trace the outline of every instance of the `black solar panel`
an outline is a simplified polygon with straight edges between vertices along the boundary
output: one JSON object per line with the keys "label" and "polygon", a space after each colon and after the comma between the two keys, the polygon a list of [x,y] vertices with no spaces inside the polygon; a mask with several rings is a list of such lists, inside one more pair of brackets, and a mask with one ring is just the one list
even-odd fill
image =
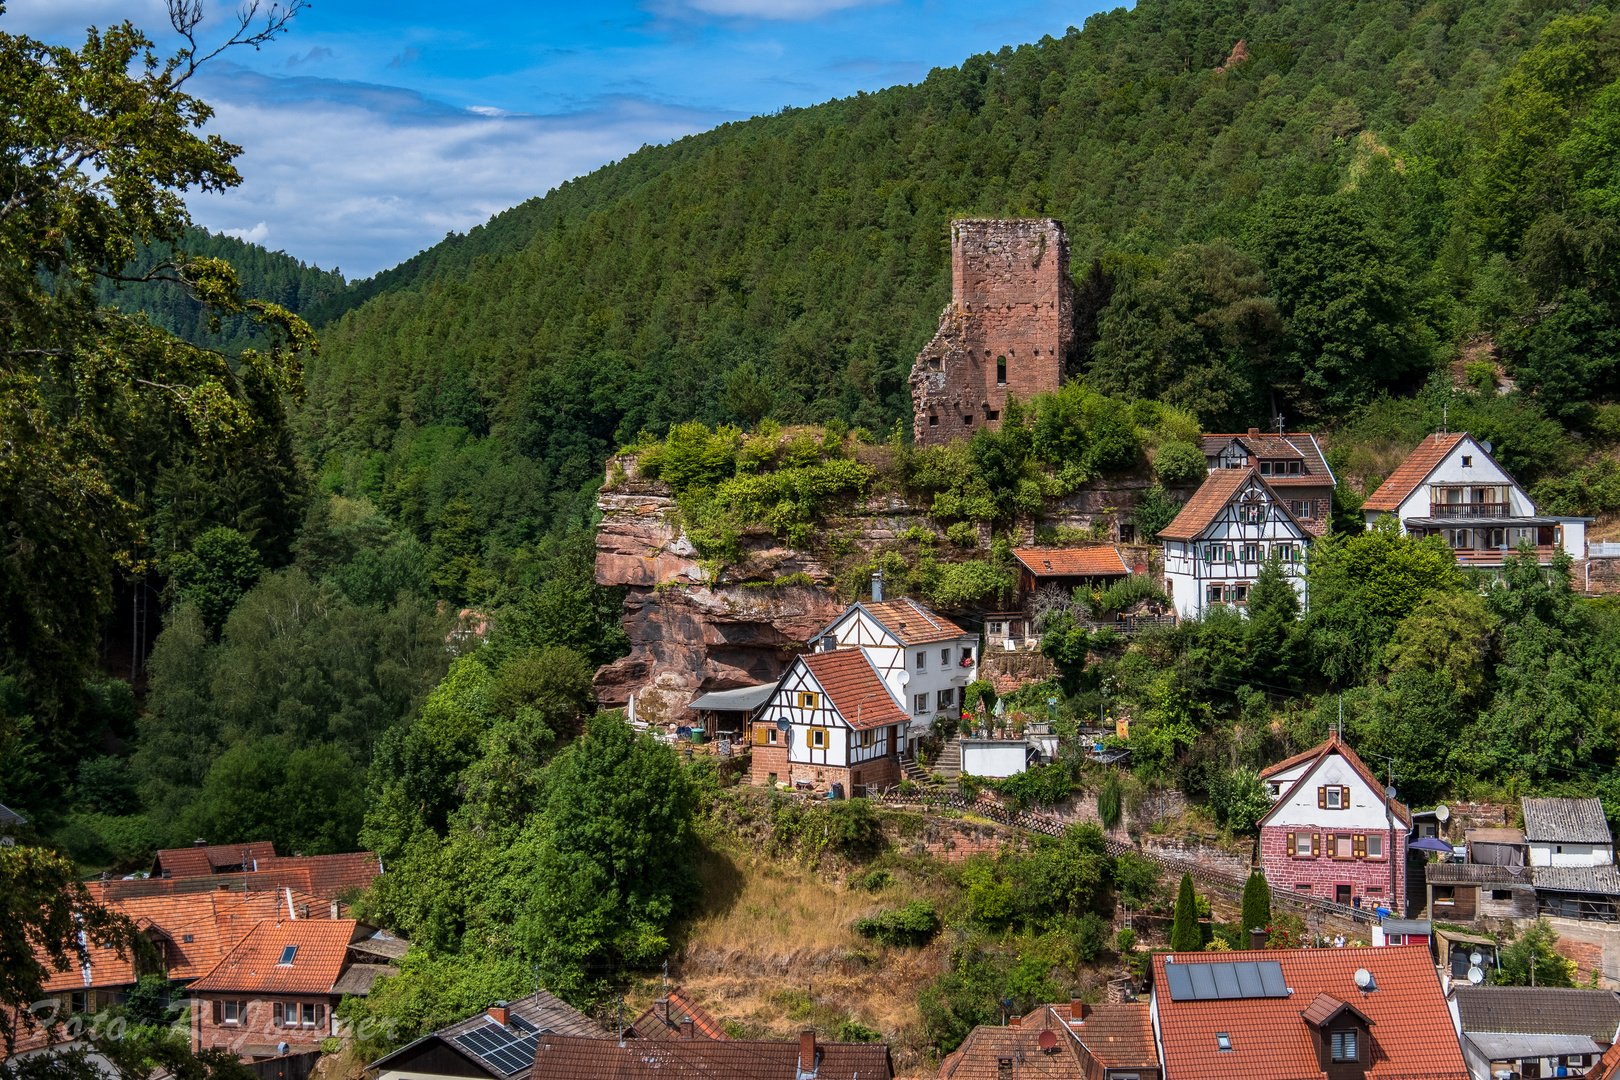
{"label": "black solar panel", "polygon": [[[461,1046],[478,1056],[504,1075],[514,1074],[532,1066],[539,1038],[534,1034],[521,1037],[498,1025],[492,1023],[463,1033],[454,1037]],[[535,1031],[532,1024],[521,1023],[522,1030]]]}
{"label": "black solar panel", "polygon": [[1279,961],[1247,961],[1210,963],[1165,963],[1166,980],[1172,1001],[1234,999],[1289,996]]}
{"label": "black solar panel", "polygon": [[532,1023],[514,1014],[510,1014],[508,1021],[508,1026],[513,1029],[521,1031],[529,1034],[533,1034],[537,1032],[537,1028]]}

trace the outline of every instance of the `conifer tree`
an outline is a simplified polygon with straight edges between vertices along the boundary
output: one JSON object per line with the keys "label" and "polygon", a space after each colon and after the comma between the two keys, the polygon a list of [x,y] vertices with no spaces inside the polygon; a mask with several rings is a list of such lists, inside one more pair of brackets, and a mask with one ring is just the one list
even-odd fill
{"label": "conifer tree", "polygon": [[1269,926],[1271,918],[1270,901],[1270,892],[1265,878],[1259,870],[1253,870],[1245,885],[1242,900],[1242,930],[1244,934],[1257,929],[1264,930]]}
{"label": "conifer tree", "polygon": [[1198,923],[1194,887],[1190,874],[1184,873],[1175,907],[1170,943],[1172,950],[1178,952],[1198,951],[1202,949],[1202,936]]}

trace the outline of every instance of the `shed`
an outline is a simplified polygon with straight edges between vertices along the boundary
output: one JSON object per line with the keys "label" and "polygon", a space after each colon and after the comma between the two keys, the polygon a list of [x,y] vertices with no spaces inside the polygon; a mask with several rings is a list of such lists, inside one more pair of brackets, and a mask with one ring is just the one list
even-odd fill
{"label": "shed", "polygon": [[1485,962],[1481,966],[1488,974],[1499,966],[1497,941],[1492,937],[1436,928],[1433,933],[1435,951],[1440,966],[1451,974],[1454,979],[1466,980],[1474,953],[1480,953]]}
{"label": "shed", "polygon": [[1529,871],[1537,894],[1538,914],[1590,921],[1620,922],[1620,869],[1612,865],[1593,866],[1535,866]]}
{"label": "shed", "polygon": [[1507,828],[1480,828],[1465,831],[1464,838],[1468,848],[1468,861],[1475,864],[1520,867],[1528,864],[1527,847],[1522,830]]}
{"label": "shed", "polygon": [[710,738],[723,735],[738,739],[744,739],[753,714],[771,698],[776,688],[775,682],[705,693],[690,701],[687,707],[697,715],[698,723]]}
{"label": "shed", "polygon": [[974,776],[1002,778],[1026,771],[1030,747],[1022,740],[1000,739],[965,739],[960,740],[962,757],[962,772]]}
{"label": "shed", "polygon": [[1379,946],[1421,945],[1426,947],[1431,943],[1432,927],[1428,920],[1415,920],[1386,918],[1373,930],[1374,945]]}

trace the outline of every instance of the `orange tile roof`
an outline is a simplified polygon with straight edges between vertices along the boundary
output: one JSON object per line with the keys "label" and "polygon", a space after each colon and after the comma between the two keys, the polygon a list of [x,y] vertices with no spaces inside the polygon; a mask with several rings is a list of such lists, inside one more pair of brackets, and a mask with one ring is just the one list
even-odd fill
{"label": "orange tile roof", "polygon": [[[1084,1018],[1075,1019],[1071,1004],[1045,1006],[1057,1022],[1066,1025],[1090,1055],[1105,1069],[1157,1068],[1159,1063],[1148,1002],[1086,1005]],[[1025,1027],[1029,1026],[1031,1019],[1025,1018]]]}
{"label": "orange tile roof", "polygon": [[1037,577],[1052,576],[1081,576],[1088,577],[1129,575],[1130,569],[1115,545],[1100,544],[1085,547],[1058,549],[1040,548],[1014,549],[1013,554],[1024,567]]}
{"label": "orange tile roof", "polygon": [[680,1037],[681,1022],[688,1017],[692,1018],[695,1033],[709,1039],[728,1039],[729,1037],[716,1019],[693,1000],[685,991],[677,987],[669,990],[666,1000],[656,1001],[630,1025],[639,1037],[666,1039]]}
{"label": "orange tile roof", "polygon": [[1251,467],[1246,469],[1221,469],[1210,474],[1169,525],[1158,534],[1162,537],[1180,540],[1191,540],[1208,527],[1237,494],[1251,477],[1263,484],[1255,470]]}
{"label": "orange tile roof", "polygon": [[[347,964],[349,942],[364,934],[355,920],[312,920],[262,919],[230,952],[193,983],[190,989],[197,992],[221,992],[319,994],[329,993]],[[292,962],[284,965],[279,962],[287,946],[298,946]]]}
{"label": "orange tile roof", "polygon": [[1000,1068],[1001,1059],[1012,1059],[1018,1062],[1015,1074],[1020,1080],[1085,1080],[1085,1066],[1071,1040],[1060,1036],[1051,1052],[1044,1051],[1038,1042],[1043,1031],[1033,1027],[1009,1027],[981,1026],[974,1029],[958,1049],[944,1059],[938,1074],[939,1080],[995,1080],[1006,1075]]}
{"label": "orange tile roof", "polygon": [[1259,774],[1262,779],[1266,779],[1281,772],[1287,771],[1300,763],[1314,760],[1321,753],[1321,745],[1291,756],[1263,769]]}
{"label": "orange tile roof", "polygon": [[[1324,759],[1331,754],[1336,753],[1347,762],[1363,781],[1375,792],[1383,792],[1385,784],[1376,777],[1354,751],[1345,743],[1340,740],[1336,732],[1330,731],[1328,740],[1310,752],[1318,760]],[[1283,806],[1295,787],[1307,782],[1315,766],[1314,762],[1295,781],[1294,786],[1285,791],[1272,808],[1260,821],[1261,826],[1274,813]],[[1410,829],[1411,823],[1410,810],[1398,800],[1390,800],[1390,807],[1395,817]],[[1302,755],[1297,755],[1288,761],[1272,767],[1268,772],[1274,772],[1282,765],[1297,761]]]}
{"label": "orange tile roof", "polygon": [[275,892],[287,887],[330,900],[354,890],[367,888],[383,868],[375,853],[362,852],[332,855],[260,859],[258,871],[215,874],[200,876],[115,880],[104,883],[105,895],[110,899],[219,890],[258,892]]}
{"label": "orange tile roof", "polygon": [[[1467,1080],[1468,1073],[1433,962],[1426,950],[1413,948],[1322,948],[1315,949],[1163,954],[1153,956],[1153,980],[1166,1075],[1181,1080],[1297,1080],[1322,1076],[1311,1026],[1302,1015],[1322,993],[1351,1004],[1370,1020],[1371,1062],[1364,1074],[1371,1080]],[[1164,972],[1166,962],[1181,964],[1277,960],[1281,965],[1289,997],[1171,1001]],[[1358,967],[1372,972],[1378,989],[1364,994],[1354,982]],[[1216,1033],[1230,1036],[1232,1050],[1218,1050]]]}
{"label": "orange tile roof", "polygon": [[846,723],[858,730],[905,722],[909,718],[895,702],[887,687],[862,649],[850,648],[811,654],[801,657]]}
{"label": "orange tile roof", "polygon": [[859,605],[875,618],[905,645],[925,644],[972,636],[958,625],[910,599],[904,598],[892,601],[864,602]]}
{"label": "orange tile roof", "polygon": [[1363,510],[1391,512],[1395,511],[1460,442],[1468,437],[1466,432],[1426,436],[1420,443],[1363,504]]}
{"label": "orange tile roof", "polygon": [[214,874],[219,867],[240,866],[246,858],[249,862],[277,857],[273,843],[265,841],[228,845],[214,845],[160,850],[155,856],[152,871],[154,878],[166,872],[173,878],[204,876]]}
{"label": "orange tile roof", "polygon": [[1587,1075],[1587,1080],[1617,1080],[1620,1076],[1620,1042],[1616,1042],[1606,1050],[1595,1067]]}
{"label": "orange tile roof", "polygon": [[1252,458],[1265,458],[1273,460],[1303,458],[1303,473],[1297,476],[1275,476],[1266,478],[1276,486],[1334,486],[1335,478],[1313,434],[1309,432],[1291,432],[1280,435],[1274,433],[1246,434],[1207,434],[1200,439],[1205,456],[1218,455],[1233,439],[1242,444]]}

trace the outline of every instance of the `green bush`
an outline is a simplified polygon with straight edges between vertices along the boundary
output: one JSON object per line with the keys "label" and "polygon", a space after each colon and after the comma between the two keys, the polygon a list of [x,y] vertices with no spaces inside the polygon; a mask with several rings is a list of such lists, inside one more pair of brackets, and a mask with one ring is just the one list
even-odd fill
{"label": "green bush", "polygon": [[1160,531],[1170,525],[1179,513],[1181,506],[1172,499],[1161,485],[1155,485],[1146,491],[1133,508],[1132,520],[1136,526],[1139,541],[1156,541]]}
{"label": "green bush", "polygon": [[1160,484],[1168,486],[1190,486],[1202,483],[1208,472],[1207,460],[1201,448],[1191,443],[1179,441],[1172,441],[1160,445],[1154,456],[1153,463],[1154,473]]}
{"label": "green bush", "polygon": [[1161,879],[1162,871],[1159,865],[1141,856],[1127,852],[1117,857],[1115,861],[1115,880],[1122,902],[1134,909],[1144,909],[1150,907],[1156,899]]}
{"label": "green bush", "polygon": [[1098,795],[1098,812],[1101,823],[1107,829],[1115,828],[1122,818],[1123,785],[1117,772],[1110,772],[1104,781]]}
{"label": "green bush", "polygon": [[881,943],[898,947],[920,947],[931,941],[940,928],[940,920],[932,904],[917,899],[901,907],[884,911],[875,916],[859,920],[855,923],[854,930],[863,936]]}
{"label": "green bush", "polygon": [[997,598],[1011,591],[1014,576],[1010,570],[990,562],[972,560],[967,562],[940,564],[935,578],[924,590],[928,599],[937,606],[950,608],[967,606],[983,600]]}
{"label": "green bush", "polygon": [[736,469],[736,453],[741,441],[741,431],[725,425],[713,433],[700,421],[672,426],[665,441],[640,448],[638,466],[643,475],[664,481],[679,495],[691,489],[708,488],[732,476]]}
{"label": "green bush", "polygon": [[869,892],[876,892],[893,884],[895,880],[892,873],[885,869],[873,869],[860,878],[857,883],[859,887]]}
{"label": "green bush", "polygon": [[1118,931],[1115,941],[1115,951],[1122,955],[1128,955],[1134,952],[1137,939],[1137,935],[1134,929],[1126,927]]}
{"label": "green bush", "polygon": [[1092,618],[1096,620],[1104,620],[1145,600],[1169,606],[1171,601],[1167,594],[1159,587],[1150,575],[1133,573],[1117,580],[1105,589],[1092,594],[1088,607]]}
{"label": "green bush", "polygon": [[1169,947],[1176,952],[1200,951],[1204,945],[1198,921],[1198,900],[1190,874],[1183,874],[1175,907]]}

